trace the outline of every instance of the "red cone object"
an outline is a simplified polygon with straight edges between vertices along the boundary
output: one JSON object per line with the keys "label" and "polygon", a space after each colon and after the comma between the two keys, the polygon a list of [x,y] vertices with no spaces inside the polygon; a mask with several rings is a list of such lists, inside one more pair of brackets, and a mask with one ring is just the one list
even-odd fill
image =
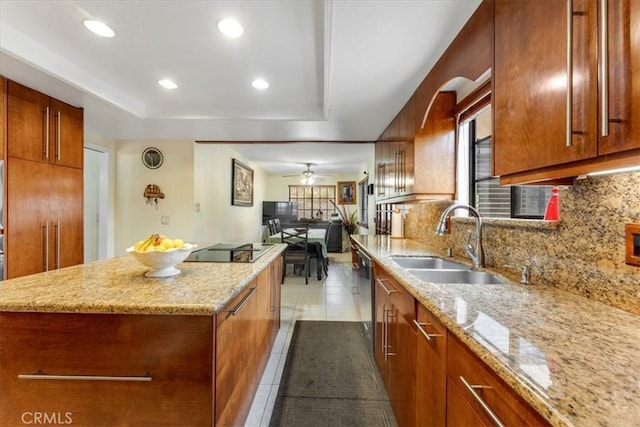
{"label": "red cone object", "polygon": [[544,220],[551,221],[558,221],[560,218],[559,211],[560,205],[558,192],[558,188],[554,187],[552,190],[552,194],[548,202],[544,218]]}

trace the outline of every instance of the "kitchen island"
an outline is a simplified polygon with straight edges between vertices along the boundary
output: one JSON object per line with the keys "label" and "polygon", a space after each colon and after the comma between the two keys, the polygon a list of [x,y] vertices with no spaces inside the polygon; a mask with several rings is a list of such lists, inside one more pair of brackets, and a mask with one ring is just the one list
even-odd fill
{"label": "kitchen island", "polygon": [[[397,283],[401,293],[405,288],[415,302],[416,317],[410,337],[419,341],[426,332],[418,330],[417,323],[429,331],[432,344],[442,357],[446,379],[441,389],[429,384],[447,395],[435,397],[445,407],[448,421],[462,414],[461,400],[452,399],[459,389],[466,393],[458,375],[451,374],[456,369],[468,371],[465,375],[474,375],[481,367],[468,369],[459,360],[467,350],[506,387],[478,389],[481,384],[471,383],[477,395],[488,402],[496,394],[512,394],[535,412],[527,425],[580,426],[638,426],[640,413],[640,316],[548,286],[524,285],[508,281],[504,284],[454,284],[428,283],[420,280],[392,260],[391,255],[430,255],[426,246],[408,239],[393,239],[383,236],[352,236],[353,240],[373,258],[385,286]],[[421,309],[426,309],[434,319],[428,322],[420,322]],[[427,361],[416,356],[417,373]],[[417,413],[429,407],[423,402],[417,402]],[[422,381],[406,378],[405,386]],[[396,342],[395,353],[399,353],[404,343]],[[468,402],[474,400],[470,391],[463,401]],[[501,405],[500,399],[506,396],[496,396],[495,402]]]}
{"label": "kitchen island", "polygon": [[144,273],[149,270],[129,256],[115,258],[0,282],[0,425],[21,425],[33,423],[88,425],[237,425],[245,419],[278,329],[280,320],[280,295],[281,253],[286,246],[278,244],[253,263],[184,263],[177,265],[182,274],[167,278],[145,278]]}

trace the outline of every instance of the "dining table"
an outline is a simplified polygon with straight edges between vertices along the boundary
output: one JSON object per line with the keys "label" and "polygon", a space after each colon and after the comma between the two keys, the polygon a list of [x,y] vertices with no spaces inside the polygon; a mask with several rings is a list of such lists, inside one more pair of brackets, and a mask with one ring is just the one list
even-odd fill
{"label": "dining table", "polygon": [[[320,249],[319,254],[321,252],[322,258],[320,265],[328,265],[329,258],[328,257],[328,252],[325,238],[326,236],[326,229],[320,228],[308,228],[307,233],[307,239],[308,243],[312,243],[317,245]],[[267,237],[266,242],[271,243],[282,243],[282,233],[278,232]],[[285,231],[293,234],[298,231],[294,228],[285,228]]]}

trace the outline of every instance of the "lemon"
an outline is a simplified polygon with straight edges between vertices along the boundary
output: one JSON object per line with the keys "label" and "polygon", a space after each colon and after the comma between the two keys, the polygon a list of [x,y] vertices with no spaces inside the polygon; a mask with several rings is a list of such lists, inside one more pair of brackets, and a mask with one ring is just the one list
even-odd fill
{"label": "lemon", "polygon": [[160,246],[166,249],[164,250],[173,248],[174,243],[172,239],[166,238],[164,238],[160,243],[159,247]]}
{"label": "lemon", "polygon": [[184,242],[183,240],[178,238],[173,240],[173,247],[176,248],[182,248],[184,246]]}

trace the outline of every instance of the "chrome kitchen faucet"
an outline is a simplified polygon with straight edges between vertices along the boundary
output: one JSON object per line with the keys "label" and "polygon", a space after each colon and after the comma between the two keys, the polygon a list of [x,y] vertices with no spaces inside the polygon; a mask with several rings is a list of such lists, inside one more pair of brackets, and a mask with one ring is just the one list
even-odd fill
{"label": "chrome kitchen faucet", "polygon": [[458,204],[453,204],[444,210],[441,216],[437,227],[435,231],[438,236],[443,236],[447,229],[447,224],[446,219],[454,210],[462,208],[468,210],[476,219],[476,231],[475,248],[470,244],[471,236],[471,231],[467,230],[467,236],[465,248],[465,251],[471,260],[474,268],[480,268],[484,266],[484,259],[482,245],[482,221],[479,212],[472,206],[460,203]]}

